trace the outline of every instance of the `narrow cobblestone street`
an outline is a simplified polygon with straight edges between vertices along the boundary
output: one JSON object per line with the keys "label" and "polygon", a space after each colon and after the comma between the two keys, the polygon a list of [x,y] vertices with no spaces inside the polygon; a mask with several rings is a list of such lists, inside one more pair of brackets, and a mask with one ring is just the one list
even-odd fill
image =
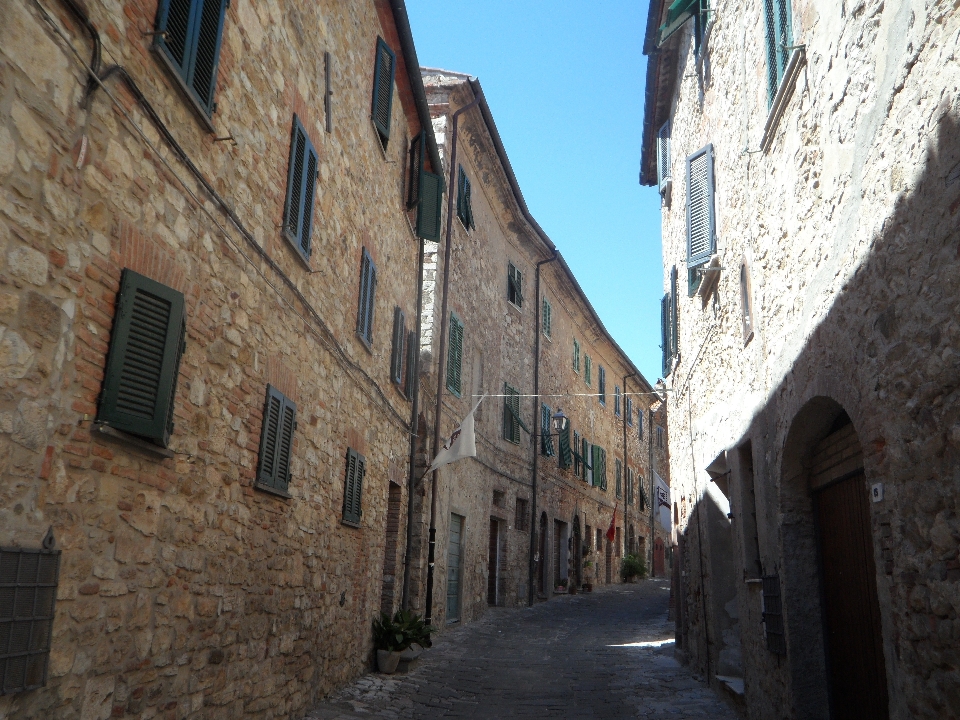
{"label": "narrow cobblestone street", "polygon": [[493,609],[481,621],[443,633],[410,674],[389,676],[371,674],[361,678],[309,713],[308,720],[344,720],[350,718],[544,718],[704,718],[735,720],[736,714],[714,693],[674,659],[673,624],[667,620],[668,582],[650,579],[637,584],[600,587],[595,593],[558,598],[530,609]]}

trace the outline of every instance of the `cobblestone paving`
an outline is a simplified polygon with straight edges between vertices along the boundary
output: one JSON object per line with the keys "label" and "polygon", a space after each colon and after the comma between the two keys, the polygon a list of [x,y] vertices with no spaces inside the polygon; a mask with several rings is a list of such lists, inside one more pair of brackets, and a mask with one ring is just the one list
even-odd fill
{"label": "cobblestone paving", "polygon": [[673,624],[667,620],[668,583],[650,579],[634,585],[605,586],[592,593],[559,598],[525,609],[491,609],[482,620],[445,632],[422,657],[418,666],[406,675],[366,675],[336,694],[307,715],[308,720],[343,720],[359,718],[494,718],[672,719],[701,718],[736,720],[737,715],[713,692],[674,659]]}

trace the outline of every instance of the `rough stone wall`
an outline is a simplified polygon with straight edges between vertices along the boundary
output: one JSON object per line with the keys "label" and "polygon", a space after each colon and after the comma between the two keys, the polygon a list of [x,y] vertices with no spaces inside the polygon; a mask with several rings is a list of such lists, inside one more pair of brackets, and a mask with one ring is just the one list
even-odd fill
{"label": "rough stone wall", "polygon": [[[867,483],[885,482],[884,501],[870,504],[891,717],[946,717],[960,714],[956,652],[960,589],[957,452],[956,284],[960,95],[956,56],[960,26],[955,2],[792,2],[793,42],[805,46],[805,61],[768,150],[758,150],[768,113],[763,4],[756,0],[727,3],[714,16],[699,59],[694,57],[690,28],[680,35],[679,87],[672,115],[672,193],[663,206],[664,267],[680,269],[679,327],[680,361],[669,378],[672,484],[685,503],[687,524],[710,479],[705,468],[749,439],[752,443],[760,552],[764,573],[775,573],[799,553],[789,538],[810,517],[792,504],[804,494],[788,483],[789,439],[803,408],[816,398],[827,398],[848,413],[864,446]],[[777,664],[764,646],[757,585],[737,582],[747,704],[755,718],[804,715],[797,652],[812,640],[788,628],[818,581],[814,564],[801,565],[806,579],[783,577],[788,657]],[[723,269],[717,290],[708,303],[686,295],[685,157],[708,143],[714,143],[718,255]],[[699,585],[694,528],[685,542],[691,586],[686,615],[690,635],[704,640],[695,613],[711,584]],[[745,259],[751,271],[755,335],[744,345],[739,270]],[[737,553],[745,567],[744,535],[737,530],[738,473],[731,484]],[[812,428],[826,436],[830,418],[803,416]]]}
{"label": "rough stone wall", "polygon": [[[531,524],[539,533],[540,514],[546,513],[545,596],[553,595],[554,521],[564,522],[572,535],[574,517],[579,513],[584,542],[586,525],[607,532],[615,504],[615,463],[623,445],[623,424],[614,414],[614,389],[630,371],[621,353],[604,336],[566,275],[555,262],[542,266],[542,293],[552,304],[552,335],[541,337],[540,392],[554,411],[561,406],[575,428],[608,450],[608,490],[589,487],[558,466],[557,457],[540,457],[536,516],[531,517],[533,449],[530,435],[522,430],[519,446],[503,439],[503,388],[505,381],[521,393],[520,415],[531,430],[539,425],[541,411],[532,394],[536,327],[536,263],[551,256],[521,214],[479,109],[460,116],[457,164],[463,166],[471,181],[475,229],[468,231],[455,216],[453,223],[449,308],[464,324],[461,397],[443,389],[443,434],[448,435],[484,392],[493,395],[482,402],[476,417],[477,459],[460,461],[440,470],[438,488],[437,541],[433,618],[440,627],[447,623],[446,588],[450,515],[454,513],[465,517],[460,620],[466,623],[484,614],[488,605],[491,517],[497,521],[502,545],[497,600],[502,606],[527,604]],[[450,157],[449,119],[453,111],[473,99],[463,75],[423,70],[435,127],[445,158]],[[630,466],[650,484],[648,434],[641,439],[635,422],[627,433]],[[617,518],[622,542],[630,521],[638,534],[649,535],[649,513],[631,505],[626,522],[621,498]],[[571,367],[574,336],[595,362],[592,388]],[[520,308],[507,300],[507,262],[512,262],[523,274],[523,302]],[[418,490],[417,531],[425,536],[429,525],[429,476]],[[431,317],[424,322],[433,331],[424,341],[435,355],[439,340],[439,287],[431,287],[435,301]],[[424,406],[432,436],[436,375],[434,363],[425,378]],[[594,397],[568,397],[573,393],[596,393],[596,367],[602,363],[607,371],[606,407]],[[654,399],[651,395],[634,395],[634,414],[647,411]],[[526,526],[518,529],[516,516],[517,498],[528,501]],[[425,578],[426,541],[415,561],[418,578]],[[631,391],[650,390],[644,379],[631,378]],[[613,569],[614,582],[619,582],[619,551]],[[442,243],[435,259],[442,272]],[[420,584],[414,601],[422,604],[423,590]],[[603,551],[598,578],[604,581]]]}
{"label": "rough stone wall", "polygon": [[[0,364],[5,388],[0,409],[0,544],[36,547],[51,524],[63,552],[49,679],[43,689],[0,698],[0,716],[14,718],[299,718],[314,699],[369,668],[372,620],[379,610],[389,481],[406,485],[409,403],[388,380],[393,305],[415,314],[417,247],[403,205],[406,140],[419,130],[409,88],[394,89],[393,135],[384,155],[369,118],[375,42],[380,33],[400,52],[387,3],[233,3],[227,11],[213,120],[219,134],[237,142],[213,142],[149,47],[156,2],[126,4],[86,3],[103,41],[105,63],[123,64],[175,138],[254,239],[246,240],[163,140],[115,74],[106,84],[117,105],[101,90],[81,107],[85,76],[67,44],[89,59],[90,39],[59,3],[43,3],[66,38],[58,37],[33,3],[5,2],[0,27]],[[164,459],[105,438],[93,429],[121,270],[127,266],[184,292],[187,300],[187,342],[176,390],[172,458]],[[300,116],[321,158],[309,271],[280,234],[293,112]],[[253,489],[266,383],[272,383],[298,404],[289,501]],[[372,253],[379,273],[372,352],[354,336],[361,245]],[[360,529],[340,524],[347,446],[367,456]],[[323,127],[323,50],[334,55],[334,132]]]}

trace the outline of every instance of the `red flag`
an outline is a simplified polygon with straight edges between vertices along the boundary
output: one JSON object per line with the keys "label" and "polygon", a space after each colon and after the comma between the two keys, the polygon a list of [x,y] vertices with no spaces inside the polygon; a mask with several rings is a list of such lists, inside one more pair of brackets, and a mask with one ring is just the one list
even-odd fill
{"label": "red flag", "polygon": [[616,516],[618,504],[615,504],[615,508],[611,521],[610,525],[606,533],[606,537],[609,542],[613,542],[615,538],[615,528]]}

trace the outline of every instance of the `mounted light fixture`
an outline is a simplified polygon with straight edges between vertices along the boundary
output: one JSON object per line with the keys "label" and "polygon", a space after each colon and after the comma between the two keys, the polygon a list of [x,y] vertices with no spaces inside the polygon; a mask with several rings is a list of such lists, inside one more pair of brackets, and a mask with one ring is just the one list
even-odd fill
{"label": "mounted light fixture", "polygon": [[563,414],[562,409],[558,407],[556,412],[552,417],[554,429],[558,433],[564,432],[568,425],[568,418]]}

